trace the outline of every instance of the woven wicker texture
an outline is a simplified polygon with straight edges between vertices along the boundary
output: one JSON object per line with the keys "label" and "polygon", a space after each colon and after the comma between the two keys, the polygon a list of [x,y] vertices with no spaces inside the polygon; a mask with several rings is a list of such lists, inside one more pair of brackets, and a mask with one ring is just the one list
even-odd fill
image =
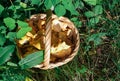
{"label": "woven wicker texture", "polygon": [[[39,65],[35,66],[35,68],[38,68],[46,70],[47,69],[51,69],[56,67],[61,66],[67,63],[73,59],[76,55],[79,49],[79,43],[80,45],[79,37],[79,33],[77,29],[74,25],[68,18],[64,17],[57,17],[56,15],[52,15],[52,16],[49,20],[46,25],[45,38],[45,49],[44,62]],[[54,20],[57,19],[61,22],[63,22],[67,23],[67,25],[71,28],[73,33],[74,45],[75,47],[70,55],[66,58],[65,59],[58,62],[52,63],[50,63],[50,55],[51,41],[51,33],[52,27],[51,29],[52,25],[53,22],[52,21]],[[32,15],[30,19],[41,19],[46,18],[46,15],[44,14],[39,14],[39,15],[38,17],[38,13],[37,15]]]}

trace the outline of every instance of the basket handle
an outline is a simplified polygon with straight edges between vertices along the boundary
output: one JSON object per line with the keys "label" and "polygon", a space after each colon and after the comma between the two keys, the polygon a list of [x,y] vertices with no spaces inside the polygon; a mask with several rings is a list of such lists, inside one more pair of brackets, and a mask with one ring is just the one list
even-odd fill
{"label": "basket handle", "polygon": [[51,30],[52,22],[52,11],[51,10],[47,10],[46,16],[47,14],[46,21],[45,34],[45,54],[44,52],[45,56],[44,54],[44,60],[43,67],[44,69],[48,69],[49,67],[50,59],[50,55],[51,41],[51,32],[52,28]]}

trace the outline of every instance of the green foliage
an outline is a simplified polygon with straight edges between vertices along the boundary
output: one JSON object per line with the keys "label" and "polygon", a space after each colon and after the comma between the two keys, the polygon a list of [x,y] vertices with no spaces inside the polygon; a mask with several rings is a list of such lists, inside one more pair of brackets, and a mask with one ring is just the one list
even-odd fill
{"label": "green foliage", "polygon": [[6,40],[3,34],[0,34],[0,46],[3,46],[6,41]]}
{"label": "green foliage", "polygon": [[10,46],[1,47],[0,50],[0,65],[4,64],[4,63],[10,59],[10,57],[14,51],[15,47],[14,45],[8,45]]}
{"label": "green foliage", "polygon": [[102,41],[101,37],[103,37],[107,34],[105,33],[96,33],[98,34],[93,34],[90,36],[89,36],[87,40],[89,41],[87,42],[89,42],[93,41],[95,46],[96,46],[102,43]]}
{"label": "green foliage", "polygon": [[96,5],[97,4],[97,0],[83,0],[90,5]]}
{"label": "green foliage", "polygon": [[57,5],[55,8],[55,13],[59,16],[65,15],[66,11],[63,5]]}
{"label": "green foliage", "polygon": [[0,7],[0,16],[2,12],[3,12],[4,8],[1,4]]}
{"label": "green foliage", "polygon": [[10,29],[8,30],[12,30],[16,27],[15,23],[15,20],[13,18],[7,17],[8,18],[4,18],[4,21],[5,25]]}
{"label": "green foliage", "polygon": [[[21,39],[27,32],[31,31],[31,29],[27,23],[25,21],[33,14],[44,13],[49,9],[53,8],[52,12],[58,16],[65,16],[69,18],[75,25],[78,29],[80,33],[80,49],[78,54],[79,54],[73,61],[61,67],[51,70],[44,71],[38,70],[32,71],[32,76],[35,77],[35,81],[61,81],[61,77],[63,81],[87,81],[91,80],[96,81],[110,81],[108,80],[115,81],[119,81],[120,79],[119,73],[120,69],[120,41],[119,43],[120,37],[120,23],[119,18],[120,10],[119,8],[120,4],[120,0],[2,0],[0,3],[0,81],[27,81],[31,80],[31,77],[29,77],[30,73],[26,73],[26,70],[31,72],[31,69],[28,69],[42,62],[43,62],[43,52],[41,51],[36,52],[29,55],[22,59],[21,60],[17,58],[16,53],[15,44],[16,46],[16,39]],[[20,69],[25,69],[23,70]]]}
{"label": "green foliage", "polygon": [[43,51],[37,51],[39,52],[35,52],[29,55],[22,59],[21,60],[19,63],[20,67],[23,69],[31,68],[32,67],[36,65],[41,63],[42,61],[43,63]]}
{"label": "green foliage", "polygon": [[32,28],[28,27],[24,28],[21,28],[16,34],[17,38],[19,39],[26,35],[26,33],[32,30]]}
{"label": "green foliage", "polygon": [[46,9],[50,9],[52,6],[52,1],[50,0],[45,0],[44,3],[44,4],[46,8]]}

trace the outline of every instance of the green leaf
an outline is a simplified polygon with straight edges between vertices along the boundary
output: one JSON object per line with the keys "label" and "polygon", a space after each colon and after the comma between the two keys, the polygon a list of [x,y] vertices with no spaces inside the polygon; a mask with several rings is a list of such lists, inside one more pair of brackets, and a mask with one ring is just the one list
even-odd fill
{"label": "green leaf", "polygon": [[96,5],[97,4],[97,0],[83,0],[90,5]]}
{"label": "green leaf", "polygon": [[31,0],[31,4],[36,5],[38,5],[40,2],[40,0]]}
{"label": "green leaf", "polygon": [[83,74],[87,72],[88,69],[83,65],[82,64],[82,68],[79,70],[78,71]]}
{"label": "green leaf", "polygon": [[95,46],[99,45],[100,43],[101,45],[102,39],[100,38],[106,35],[106,33],[96,33],[98,34],[94,34],[90,36],[89,36],[87,40],[89,41],[87,42],[93,41]]}
{"label": "green leaf", "polygon": [[103,13],[103,9],[101,5],[96,5],[94,9],[93,10],[96,15],[102,14]]}
{"label": "green leaf", "polygon": [[4,8],[0,3],[0,16],[2,12],[3,12]]}
{"label": "green leaf", "polygon": [[84,7],[84,3],[81,1],[77,0],[74,5],[76,9],[78,8],[83,9]]}
{"label": "green leaf", "polygon": [[94,12],[90,11],[88,11],[84,13],[87,18],[94,17],[95,16]]}
{"label": "green leaf", "polygon": [[60,0],[51,0],[53,5],[55,6],[62,1]]}
{"label": "green leaf", "polygon": [[61,16],[65,15],[66,11],[63,5],[57,5],[55,8],[55,12],[57,16]]}
{"label": "green leaf", "polygon": [[1,34],[6,34],[7,31],[5,30],[8,29],[4,26],[0,26],[0,30]]}
{"label": "green leaf", "polygon": [[9,32],[6,37],[7,38],[11,41],[13,41],[13,43],[16,37],[16,32]]}
{"label": "green leaf", "polygon": [[18,20],[17,22],[18,26],[23,27],[28,27],[29,26],[27,22],[22,21]]}
{"label": "green leaf", "polygon": [[17,67],[17,64],[16,64],[12,62],[7,62],[7,65],[10,66]]}
{"label": "green leaf", "polygon": [[[27,4],[22,2],[20,2],[20,6],[24,8],[27,8]],[[32,0],[34,1],[36,0]],[[40,0],[38,0],[38,1],[39,1]]]}
{"label": "green leaf", "polygon": [[0,46],[3,46],[6,41],[6,39],[3,34],[0,33]]}
{"label": "green leaf", "polygon": [[1,65],[10,59],[10,57],[14,51],[15,47],[14,45],[9,45],[5,47],[0,49],[0,65]]}
{"label": "green leaf", "polygon": [[31,54],[30,54],[24,58],[19,61],[19,66],[23,69],[31,68],[32,67],[41,63],[42,61],[43,63],[43,57],[44,59],[43,52],[44,51],[37,51],[39,52],[35,52]]}
{"label": "green leaf", "polygon": [[4,18],[4,21],[5,25],[10,29],[8,30],[12,30],[16,27],[15,23],[15,20],[13,18],[7,17],[8,18]]}
{"label": "green leaf", "polygon": [[64,8],[68,10],[69,12],[70,10],[71,15],[78,15],[78,13],[75,8],[75,7],[72,2],[72,0],[62,0],[62,4],[64,5]]}
{"label": "green leaf", "polygon": [[32,28],[31,27],[27,27],[25,28],[21,28],[16,34],[16,35],[18,39],[21,38],[26,35],[26,33],[32,30]]}
{"label": "green leaf", "polygon": [[46,8],[46,9],[50,9],[52,6],[53,5],[51,0],[45,0],[44,3],[44,4]]}
{"label": "green leaf", "polygon": [[99,17],[94,17],[96,18],[91,18],[89,22],[90,25],[94,25],[98,23],[99,21]]}

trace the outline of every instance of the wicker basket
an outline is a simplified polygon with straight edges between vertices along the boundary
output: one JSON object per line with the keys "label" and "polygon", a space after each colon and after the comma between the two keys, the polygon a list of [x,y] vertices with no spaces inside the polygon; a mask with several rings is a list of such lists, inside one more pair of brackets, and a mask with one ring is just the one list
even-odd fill
{"label": "wicker basket", "polygon": [[[44,62],[40,64],[35,66],[35,68],[38,68],[46,70],[47,69],[51,69],[56,67],[61,66],[67,63],[72,60],[77,53],[79,49],[79,42],[80,44],[79,39],[79,34],[77,29],[74,25],[68,18],[64,17],[57,17],[57,16],[53,14],[50,20],[47,22],[45,32],[45,50],[44,54],[45,52],[44,57]],[[58,22],[63,22],[67,23],[67,27],[68,26],[72,29],[74,42],[74,48],[71,54],[65,58],[65,59],[58,62],[52,63],[50,63],[50,57],[51,53],[50,55],[51,41],[51,35],[52,27],[51,29],[53,21],[54,20],[56,19],[60,21]],[[36,15],[32,15],[30,18],[30,20],[34,20],[33,21],[41,19],[46,19],[46,14],[34,14]]]}

